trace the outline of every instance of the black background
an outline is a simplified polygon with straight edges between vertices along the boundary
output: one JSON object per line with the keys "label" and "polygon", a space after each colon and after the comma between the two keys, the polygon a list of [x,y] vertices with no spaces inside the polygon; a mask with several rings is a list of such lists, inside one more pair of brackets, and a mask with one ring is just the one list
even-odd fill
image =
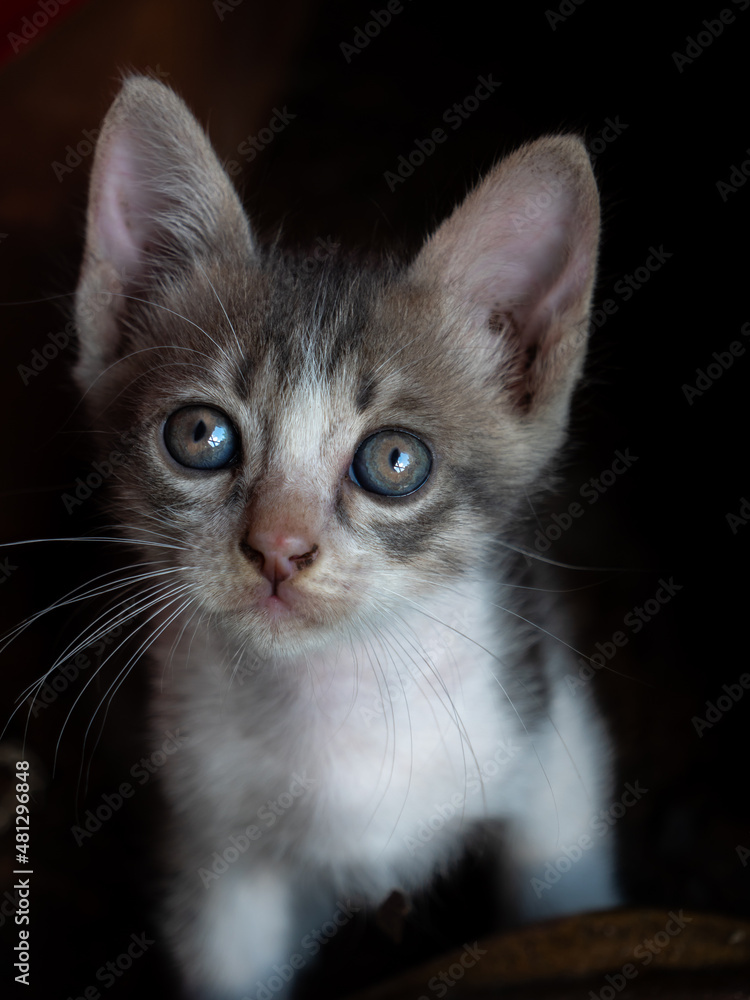
{"label": "black background", "polygon": [[[619,307],[593,334],[586,378],[576,403],[565,491],[538,514],[543,527],[575,498],[582,483],[611,466],[617,448],[638,459],[548,554],[590,567],[620,567],[622,572],[571,574],[570,586],[596,582],[585,594],[583,652],[610,638],[629,610],[653,596],[663,577],[683,588],[612,665],[619,674],[599,671],[593,681],[622,747],[618,781],[639,780],[650,792],[618,828],[627,900],[750,915],[749,877],[735,848],[749,847],[746,738],[750,693],[699,738],[691,721],[747,670],[747,562],[750,526],[727,524],[750,492],[746,458],[746,407],[750,349],[747,285],[747,211],[750,183],[721,194],[716,186],[744,162],[750,175],[750,131],[746,116],[748,9],[719,3],[692,6],[579,4],[430,5],[413,0],[349,61],[342,52],[381,4],[323,3],[310,9],[280,100],[295,117],[238,180],[257,229],[268,237],[282,221],[285,239],[292,245],[323,236],[350,245],[411,251],[497,158],[523,141],[561,130],[582,133],[594,153],[604,209],[597,305],[613,298]],[[71,696],[32,724],[29,755],[45,779],[35,812],[38,880],[34,995],[68,997],[94,981],[95,970],[146,925],[147,904],[140,893],[146,866],[150,788],[134,809],[124,809],[107,831],[79,850],[69,834],[73,814],[113,789],[140,751],[139,686],[137,678],[107,718],[106,737],[94,756],[88,801],[78,789],[86,711],[73,714],[53,780],[52,754]],[[9,540],[85,533],[97,522],[88,508],[69,519],[59,495],[86,467],[86,445],[73,433],[75,397],[60,366],[23,386],[15,370],[63,324],[56,304],[4,308],[3,532]],[[82,233],[83,188],[71,197],[66,235],[44,248],[11,229],[0,243],[4,301],[38,298],[74,288]],[[101,567],[95,553],[58,544],[3,550],[17,568],[1,588],[9,627]],[[447,108],[473,94],[481,75],[502,85],[393,193],[382,176],[439,126]],[[4,654],[3,712],[54,656],[63,624],[42,622]],[[746,353],[690,404],[682,388],[739,339]],[[158,947],[106,996],[160,989]],[[614,288],[661,246],[671,256],[627,302]],[[723,8],[735,18],[693,61],[677,67],[674,56],[718,19]],[[242,46],[242,7],[223,13],[228,52]],[[599,141],[610,120],[625,125],[611,143]],[[20,740],[23,726],[14,721],[5,739]],[[173,73],[167,81],[181,91],[188,82]],[[233,148],[218,149],[223,159],[239,158]],[[212,108],[202,114],[211,132]]]}

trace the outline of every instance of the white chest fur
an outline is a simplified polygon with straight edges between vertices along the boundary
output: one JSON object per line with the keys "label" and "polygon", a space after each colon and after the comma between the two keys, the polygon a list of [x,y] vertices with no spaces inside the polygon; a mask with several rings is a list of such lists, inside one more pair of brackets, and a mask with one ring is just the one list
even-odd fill
{"label": "white chest fur", "polygon": [[[479,580],[462,598],[431,607],[429,615],[405,612],[398,624],[370,638],[290,662],[243,663],[206,631],[181,639],[155,697],[159,729],[178,730],[186,740],[164,769],[165,787],[180,828],[175,847],[184,907],[199,905],[210,936],[217,969],[227,963],[223,943],[230,934],[232,955],[245,955],[252,942],[256,966],[265,948],[279,954],[311,913],[324,920],[334,896],[353,894],[376,905],[395,888],[408,890],[424,884],[436,866],[457,857],[474,822],[503,821],[508,837],[504,847],[517,891],[518,914],[529,918],[617,901],[606,851],[593,852],[552,898],[530,892],[532,877],[565,846],[576,842],[601,804],[608,777],[605,742],[584,701],[572,699],[562,681],[567,659],[546,664],[546,707],[540,712],[540,695],[517,696],[532,686],[531,678],[513,678],[525,665],[495,623],[502,613],[484,598],[488,586]],[[229,979],[241,984],[247,971],[241,961]],[[247,923],[247,939],[237,942],[236,920]],[[189,965],[192,935],[181,932]],[[257,902],[278,921],[259,919]]]}
{"label": "white chest fur", "polygon": [[253,852],[264,857],[285,856],[292,865],[335,868],[353,887],[376,899],[395,885],[414,885],[440,860],[455,853],[473,820],[531,817],[573,835],[584,801],[597,799],[595,736],[586,708],[567,699],[553,669],[547,671],[551,697],[543,720],[529,718],[529,705],[540,715],[533,695],[518,701],[533,683],[523,677],[524,659],[504,641],[494,621],[501,613],[479,595],[488,588],[477,582],[462,598],[430,608],[430,614],[405,612],[394,625],[360,641],[292,661],[249,664],[221,651],[209,635],[184,637],[157,700],[160,725],[189,737],[166,777],[174,807],[194,820],[196,855],[209,855],[232,834],[254,828]]}
{"label": "white chest fur", "polygon": [[[373,633],[368,641],[358,641],[290,661],[247,664],[221,652],[209,635],[184,637],[158,697],[159,715],[166,728],[180,727],[189,737],[169,776],[175,804],[186,807],[185,782],[201,812],[211,812],[214,833],[255,825],[274,837],[258,837],[258,851],[275,853],[281,841],[298,862],[335,863],[341,867],[362,866],[375,857],[387,868],[404,856],[405,839],[442,804],[462,798],[467,819],[485,815],[486,801],[479,784],[488,762],[503,757],[502,747],[517,745],[520,725],[513,708],[504,709],[498,678],[498,641],[480,615],[466,609],[484,607],[473,595],[462,608],[432,607],[430,616],[406,612],[396,624]],[[426,850],[420,868],[434,861]]]}

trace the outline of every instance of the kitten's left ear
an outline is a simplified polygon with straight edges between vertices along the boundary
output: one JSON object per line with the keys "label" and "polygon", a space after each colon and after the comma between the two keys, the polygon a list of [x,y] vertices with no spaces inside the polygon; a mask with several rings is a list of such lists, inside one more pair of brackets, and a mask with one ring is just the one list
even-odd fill
{"label": "kitten's left ear", "polygon": [[456,301],[463,317],[461,334],[465,347],[475,349],[484,371],[495,368],[513,409],[520,414],[564,417],[572,389],[582,369],[596,263],[599,227],[599,205],[596,185],[584,144],[573,136],[546,137],[521,148],[499,164],[436,231],[412,266],[412,276],[421,283],[436,283]]}
{"label": "kitten's left ear", "polygon": [[76,376],[84,385],[117,355],[121,333],[118,320],[127,302],[117,294],[143,294],[187,270],[191,263],[202,259],[247,260],[254,250],[245,214],[229,178],[221,166],[203,130],[180,98],[165,85],[141,75],[128,78],[105,117],[97,144],[90,186],[85,250],[76,300],[76,316],[80,339],[80,356]]}

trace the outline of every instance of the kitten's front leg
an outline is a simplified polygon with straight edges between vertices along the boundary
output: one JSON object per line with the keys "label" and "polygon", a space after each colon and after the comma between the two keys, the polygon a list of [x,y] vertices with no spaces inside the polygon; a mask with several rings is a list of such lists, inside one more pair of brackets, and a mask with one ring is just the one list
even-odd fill
{"label": "kitten's front leg", "polygon": [[586,911],[606,910],[621,905],[621,893],[617,883],[614,821],[612,807],[613,795],[609,759],[609,745],[604,730],[585,704],[577,704],[566,694],[558,693],[551,711],[550,725],[534,739],[534,754],[526,758],[530,764],[519,798],[524,808],[517,808],[508,825],[507,876],[514,896],[513,907],[520,920],[531,921]]}
{"label": "kitten's front leg", "polygon": [[523,922],[533,922],[576,913],[608,910],[621,905],[622,899],[616,877],[614,834],[603,836],[592,835],[589,827],[575,837],[557,838],[540,836],[540,830],[519,825],[513,832],[504,874],[504,884],[511,892],[510,907],[515,917]]}
{"label": "kitten's front leg", "polygon": [[[235,1000],[248,994],[254,995],[259,985],[274,975],[274,965],[283,966],[290,955],[293,925],[292,896],[289,876],[269,864],[261,864],[251,867],[241,859],[205,885],[194,871],[185,873],[178,878],[169,897],[165,924],[183,979],[186,997],[190,1000]],[[273,995],[280,1000],[285,994],[276,990]]]}

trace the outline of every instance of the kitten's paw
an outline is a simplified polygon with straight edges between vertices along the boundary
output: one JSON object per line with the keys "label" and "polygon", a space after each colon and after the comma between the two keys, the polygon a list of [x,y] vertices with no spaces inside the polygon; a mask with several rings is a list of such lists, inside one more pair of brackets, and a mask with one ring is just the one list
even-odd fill
{"label": "kitten's paw", "polygon": [[[247,996],[263,995],[263,987],[277,1000],[283,1000],[291,988],[291,974],[286,982],[276,971],[287,966],[291,933],[291,896],[288,885],[275,871],[235,872],[229,870],[208,886],[192,890],[189,904],[185,906],[185,892],[176,892],[172,900],[172,913],[167,922],[167,930],[174,944],[173,951],[183,980],[185,996],[190,1000],[239,1000]],[[186,925],[184,912],[193,912],[192,921]],[[267,983],[273,980],[273,990]]]}

